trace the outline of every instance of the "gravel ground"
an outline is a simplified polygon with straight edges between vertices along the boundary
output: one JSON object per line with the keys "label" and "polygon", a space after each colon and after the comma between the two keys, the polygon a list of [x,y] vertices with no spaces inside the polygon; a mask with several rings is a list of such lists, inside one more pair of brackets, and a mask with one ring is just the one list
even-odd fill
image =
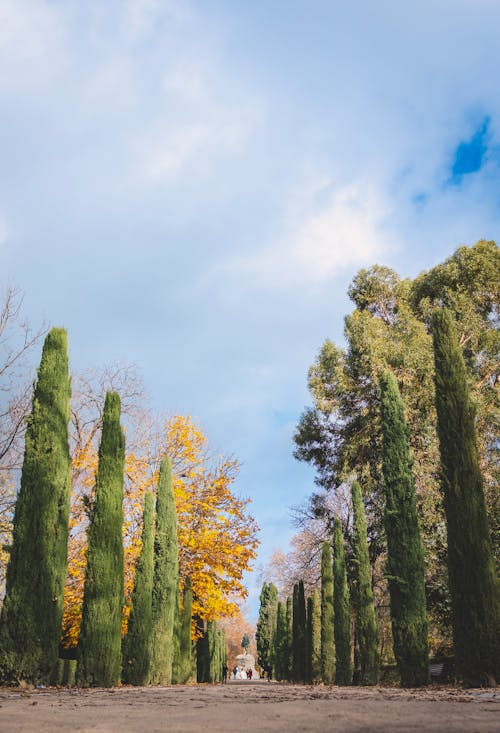
{"label": "gravel ground", "polygon": [[195,685],[139,688],[125,687],[106,689],[38,689],[0,688],[0,733],[125,733],[209,733],[227,730],[232,733],[265,733],[269,731],[292,733],[300,731],[332,733],[388,733],[395,731],[418,733],[452,731],[468,733],[500,732],[500,692],[493,690],[463,690],[458,688],[433,686],[422,690],[406,690],[382,687],[364,687],[348,688],[294,685],[255,681],[251,682],[231,682],[225,685]]}

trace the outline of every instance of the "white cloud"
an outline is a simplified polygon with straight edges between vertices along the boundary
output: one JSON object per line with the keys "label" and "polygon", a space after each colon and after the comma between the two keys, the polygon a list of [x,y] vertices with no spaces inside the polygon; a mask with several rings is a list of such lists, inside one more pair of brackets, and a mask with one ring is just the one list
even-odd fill
{"label": "white cloud", "polygon": [[164,96],[162,111],[157,120],[140,131],[131,142],[131,148],[135,150],[129,182],[145,182],[156,183],[169,182],[185,168],[195,161],[199,168],[221,156],[238,152],[261,122],[263,112],[260,100],[256,97],[234,89],[234,84],[207,58],[204,64],[188,62],[180,58],[174,60],[163,76],[162,85]]}
{"label": "white cloud", "polygon": [[0,245],[4,244],[8,240],[10,236],[10,231],[6,219],[0,211]]}
{"label": "white cloud", "polygon": [[60,71],[64,63],[65,53],[64,26],[59,9],[47,3],[35,2],[31,0],[0,0],[0,89],[17,90],[29,87],[37,87],[55,77]]}
{"label": "white cloud", "polygon": [[333,186],[329,180],[324,179],[305,187],[293,200],[293,205],[288,214],[283,234],[278,240],[251,256],[230,261],[226,268],[233,271],[244,271],[261,280],[284,286],[298,282],[321,283],[329,280],[347,268],[370,264],[394,248],[394,237],[388,225],[391,209],[388,198],[371,182],[359,181],[341,186]]}

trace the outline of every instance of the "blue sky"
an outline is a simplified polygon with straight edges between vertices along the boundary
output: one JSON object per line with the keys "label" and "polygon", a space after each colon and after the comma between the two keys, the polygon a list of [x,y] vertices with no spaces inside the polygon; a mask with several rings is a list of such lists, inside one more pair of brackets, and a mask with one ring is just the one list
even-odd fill
{"label": "blue sky", "polygon": [[0,284],[14,283],[26,291],[25,312],[35,322],[42,318],[69,329],[72,363],[76,369],[121,359],[138,364],[156,409],[193,414],[221,452],[238,454],[243,464],[237,491],[252,498],[254,512],[262,528],[261,564],[276,545],[285,549],[292,532],[286,507],[300,502],[312,491],[313,473],[292,459],[292,431],[307,400],[306,371],[325,337],[341,341],[343,316],[350,310],[346,289],[356,270],[379,261],[410,277],[449,256],[459,244],[497,237],[500,221],[499,95],[498,90],[500,7],[494,0],[413,2],[310,0],[117,0],[104,3],[72,0],[0,0]]}

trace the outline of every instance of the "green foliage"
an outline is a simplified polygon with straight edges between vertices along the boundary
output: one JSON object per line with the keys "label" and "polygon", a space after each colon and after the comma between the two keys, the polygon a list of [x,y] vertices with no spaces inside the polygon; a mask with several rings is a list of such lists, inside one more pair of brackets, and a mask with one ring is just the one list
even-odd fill
{"label": "green foliage", "polygon": [[453,319],[449,311],[442,309],[434,313],[433,328],[436,375],[436,404],[441,457],[441,476],[448,533],[448,566],[453,608],[453,631],[457,667],[466,685],[473,686],[492,684],[500,680],[500,624],[499,587],[496,579],[483,490],[483,482],[476,448],[475,412],[469,396],[466,371]]}
{"label": "green foliage", "polygon": [[293,599],[289,596],[286,601],[286,616],[287,638],[285,662],[285,679],[292,680],[293,678]]}
{"label": "green foliage", "polygon": [[81,628],[77,653],[77,683],[81,686],[111,687],[120,683],[121,667],[121,623],[124,592],[122,531],[123,527],[123,493],[125,440],[120,424],[120,399],[117,393],[108,391],[105,401],[94,502],[88,532],[88,546]]}
{"label": "green foliage", "polygon": [[66,573],[70,485],[70,459],[68,441],[70,382],[68,371],[67,338],[65,329],[53,328],[46,337],[33,398],[32,411],[28,419],[20,490],[17,498],[13,523],[13,538],[6,580],[6,591],[0,619],[0,680],[4,683],[16,683],[21,680],[36,683],[48,684],[56,678],[58,663],[58,650],[61,627],[64,585]]}
{"label": "green foliage", "polygon": [[330,546],[329,542],[324,542],[322,551],[321,572],[321,669],[323,682],[326,684],[333,684],[335,679],[336,660],[334,622],[334,592],[332,559]]}
{"label": "green foliage", "polygon": [[500,468],[498,436],[500,432],[500,393],[498,386],[500,375],[500,311],[498,307],[500,300],[500,250],[495,242],[482,240],[472,247],[462,246],[446,261],[418,277],[414,282],[412,290],[412,304],[418,316],[428,322],[434,309],[444,306],[450,311],[455,321],[463,358],[465,363],[471,397],[475,406],[476,445],[483,476],[483,482],[497,567],[500,563],[500,494],[498,487],[500,480]]}
{"label": "green foliage", "polygon": [[213,683],[222,681],[222,672],[223,666],[227,664],[227,655],[225,631],[218,628],[216,620],[212,620],[205,623],[202,633],[197,642],[197,681],[200,683],[204,682]]}
{"label": "green foliage", "polygon": [[258,663],[263,667],[274,667],[275,661],[274,639],[276,627],[276,623],[278,602],[278,593],[276,588],[273,583],[268,584],[264,583],[261,589],[259,615],[255,634],[257,647]]}
{"label": "green foliage", "polygon": [[380,675],[380,658],[378,644],[378,631],[373,596],[371,572],[368,549],[366,519],[360,484],[356,481],[352,483],[353,526],[353,560],[355,567],[355,598],[356,620],[356,633],[359,646],[359,654],[361,669],[360,684],[373,685],[378,683]]}
{"label": "green foliage", "polygon": [[334,545],[333,570],[334,586],[334,622],[336,657],[336,676],[335,680],[337,685],[348,685],[352,684],[353,668],[351,654],[350,627],[350,599],[346,567],[344,541],[341,523],[338,517],[334,518],[334,535],[333,539]]}
{"label": "green foliage", "polygon": [[307,675],[307,629],[306,606],[303,580],[298,582],[294,587],[293,604],[293,631],[292,654],[292,679],[296,682],[302,682],[306,681]]}
{"label": "green foliage", "polygon": [[287,620],[286,613],[286,606],[278,601],[275,640],[274,644],[275,648],[275,678],[278,680],[284,680],[288,679],[287,661],[288,657],[287,649],[288,641]]}
{"label": "green foliage", "polygon": [[142,543],[141,552],[137,562],[128,628],[128,632],[122,643],[122,657],[123,681],[133,685],[147,685],[149,681],[151,659],[152,625],[152,602],[154,555],[154,499],[153,494],[149,493],[145,495],[143,518]]}
{"label": "green foliage", "polygon": [[388,371],[380,377],[382,429],[383,433],[382,462],[386,500],[385,509],[385,522],[388,550],[387,571],[389,584],[394,652],[403,686],[410,687],[428,684],[428,631],[424,577],[424,560],[417,515],[414,482],[408,439],[408,431],[404,414],[404,409],[395,377]]}
{"label": "green foliage", "polygon": [[175,610],[178,603],[178,550],[176,513],[172,481],[172,471],[170,461],[164,458],[160,466],[157,490],[156,511],[156,528],[154,544],[154,567],[152,605],[152,652],[150,680],[152,684],[166,685],[171,684],[174,649],[174,636]]}
{"label": "green foliage", "polygon": [[191,677],[193,664],[192,659],[192,645],[191,634],[192,612],[192,598],[193,598],[191,577],[187,577],[184,581],[182,609],[180,615],[180,641],[179,646],[180,658],[178,678],[178,683],[183,684],[187,683]]}
{"label": "green foliage", "polygon": [[312,596],[308,598],[307,609],[307,628],[308,642],[307,646],[308,660],[308,681],[314,684],[320,683],[322,679],[321,666],[321,603],[318,591],[314,589]]}

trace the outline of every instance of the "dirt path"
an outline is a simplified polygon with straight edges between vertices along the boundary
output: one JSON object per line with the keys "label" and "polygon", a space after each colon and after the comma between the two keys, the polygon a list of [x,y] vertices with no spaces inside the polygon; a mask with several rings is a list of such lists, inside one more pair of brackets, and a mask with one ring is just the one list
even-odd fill
{"label": "dirt path", "polygon": [[500,692],[480,690],[465,691],[447,688],[430,688],[423,691],[406,691],[389,688],[363,688],[313,687],[257,682],[232,683],[225,685],[201,685],[154,688],[117,688],[109,690],[51,689],[26,691],[0,688],[0,733],[165,733],[213,733],[221,731],[248,733],[286,732],[367,733],[413,732],[418,733],[452,731],[468,733],[498,732],[500,728]]}

